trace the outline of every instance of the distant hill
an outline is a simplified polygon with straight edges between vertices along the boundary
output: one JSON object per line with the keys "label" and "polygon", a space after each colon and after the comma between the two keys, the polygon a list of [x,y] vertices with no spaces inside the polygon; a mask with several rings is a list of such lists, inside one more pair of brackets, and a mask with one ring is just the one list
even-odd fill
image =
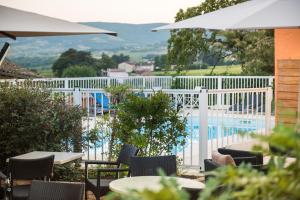
{"label": "distant hill", "polygon": [[[12,47],[9,54],[9,58],[20,65],[32,67],[43,67],[41,63],[45,63],[49,67],[55,58],[60,55],[60,53],[70,48],[82,50],[92,51],[95,56],[99,56],[102,52],[113,53],[121,53],[119,52],[130,54],[134,59],[138,59],[142,56],[146,56],[148,54],[160,54],[165,52],[167,41],[170,35],[168,31],[156,32],[151,32],[151,29],[165,24],[161,23],[141,24],[110,23],[104,22],[88,22],[84,24],[114,31],[118,33],[118,37],[116,37],[105,35],[90,35],[70,36],[48,37],[22,38],[18,38],[16,41],[8,40]],[[8,39],[1,39],[0,42],[1,43]]]}

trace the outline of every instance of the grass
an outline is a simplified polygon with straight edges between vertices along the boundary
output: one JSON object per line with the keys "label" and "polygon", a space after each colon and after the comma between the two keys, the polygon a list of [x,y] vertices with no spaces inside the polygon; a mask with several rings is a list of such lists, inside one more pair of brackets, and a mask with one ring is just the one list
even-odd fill
{"label": "grass", "polygon": [[39,69],[38,72],[41,76],[48,78],[50,78],[54,77],[53,73],[51,68],[46,69],[48,68],[46,68],[42,68],[44,69]]}
{"label": "grass", "polygon": [[[234,65],[230,66],[216,66],[215,70],[213,71],[213,75],[226,75],[224,74],[233,75],[238,75],[242,72],[241,67],[240,65]],[[208,69],[190,70],[183,71],[179,74],[182,75],[193,76],[210,75],[210,74],[212,67],[208,67]],[[164,72],[155,72],[155,75],[177,75],[176,72],[177,71],[168,71]]]}
{"label": "grass", "polygon": [[[242,70],[240,65],[234,65],[230,66],[217,66],[214,71],[213,74],[214,75],[227,75],[225,74],[232,75],[238,75],[240,74]],[[193,76],[210,75],[210,74],[212,67],[210,67],[207,69],[191,70],[183,71],[179,74],[182,75]],[[38,72],[44,77],[45,77],[49,78],[54,77],[51,67],[50,69],[44,69],[46,68],[38,70]],[[159,71],[161,72],[154,72],[154,75],[160,76],[167,75],[165,76],[172,75],[179,75],[175,73],[177,72],[175,71],[169,71],[163,72]]]}

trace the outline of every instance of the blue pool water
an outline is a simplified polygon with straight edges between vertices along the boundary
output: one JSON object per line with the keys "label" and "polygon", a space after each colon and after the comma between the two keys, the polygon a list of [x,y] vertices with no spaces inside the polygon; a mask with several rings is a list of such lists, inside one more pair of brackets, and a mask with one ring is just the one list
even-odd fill
{"label": "blue pool water", "polygon": [[[209,117],[208,120],[208,139],[215,139],[215,138],[223,136],[224,137],[228,136],[232,136],[233,134],[248,133],[254,132],[258,130],[263,130],[265,127],[265,120],[259,119],[234,118],[232,117],[221,118],[215,117]],[[187,119],[187,123],[186,130],[189,134],[188,139],[192,139],[195,140],[199,139],[199,118],[197,117],[190,117],[188,118]]]}

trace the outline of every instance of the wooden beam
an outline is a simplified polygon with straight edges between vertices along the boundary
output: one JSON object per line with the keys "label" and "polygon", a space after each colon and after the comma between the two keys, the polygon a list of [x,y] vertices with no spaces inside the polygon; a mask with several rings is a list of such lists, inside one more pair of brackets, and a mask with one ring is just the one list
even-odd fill
{"label": "wooden beam", "polygon": [[14,40],[16,40],[16,36],[15,36],[3,31],[0,31],[0,35],[1,34],[5,36]]}

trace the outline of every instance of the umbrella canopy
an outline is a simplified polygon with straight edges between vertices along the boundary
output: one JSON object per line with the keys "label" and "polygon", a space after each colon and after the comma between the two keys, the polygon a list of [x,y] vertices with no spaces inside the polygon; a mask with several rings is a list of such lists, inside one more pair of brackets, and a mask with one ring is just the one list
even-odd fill
{"label": "umbrella canopy", "polygon": [[107,34],[116,36],[117,33],[110,31],[96,28],[87,26],[80,24],[70,22],[63,20],[45,16],[38,14],[7,7],[0,5],[0,37],[9,37],[15,39],[16,37],[49,36],[69,35],[92,34]]}
{"label": "umbrella canopy", "polygon": [[168,29],[200,28],[215,30],[223,30],[230,29],[228,30],[243,29],[265,29],[288,28],[300,27],[300,0],[252,0],[232,6],[212,12],[202,15],[194,17],[172,24],[163,26],[153,29],[153,31]]}

